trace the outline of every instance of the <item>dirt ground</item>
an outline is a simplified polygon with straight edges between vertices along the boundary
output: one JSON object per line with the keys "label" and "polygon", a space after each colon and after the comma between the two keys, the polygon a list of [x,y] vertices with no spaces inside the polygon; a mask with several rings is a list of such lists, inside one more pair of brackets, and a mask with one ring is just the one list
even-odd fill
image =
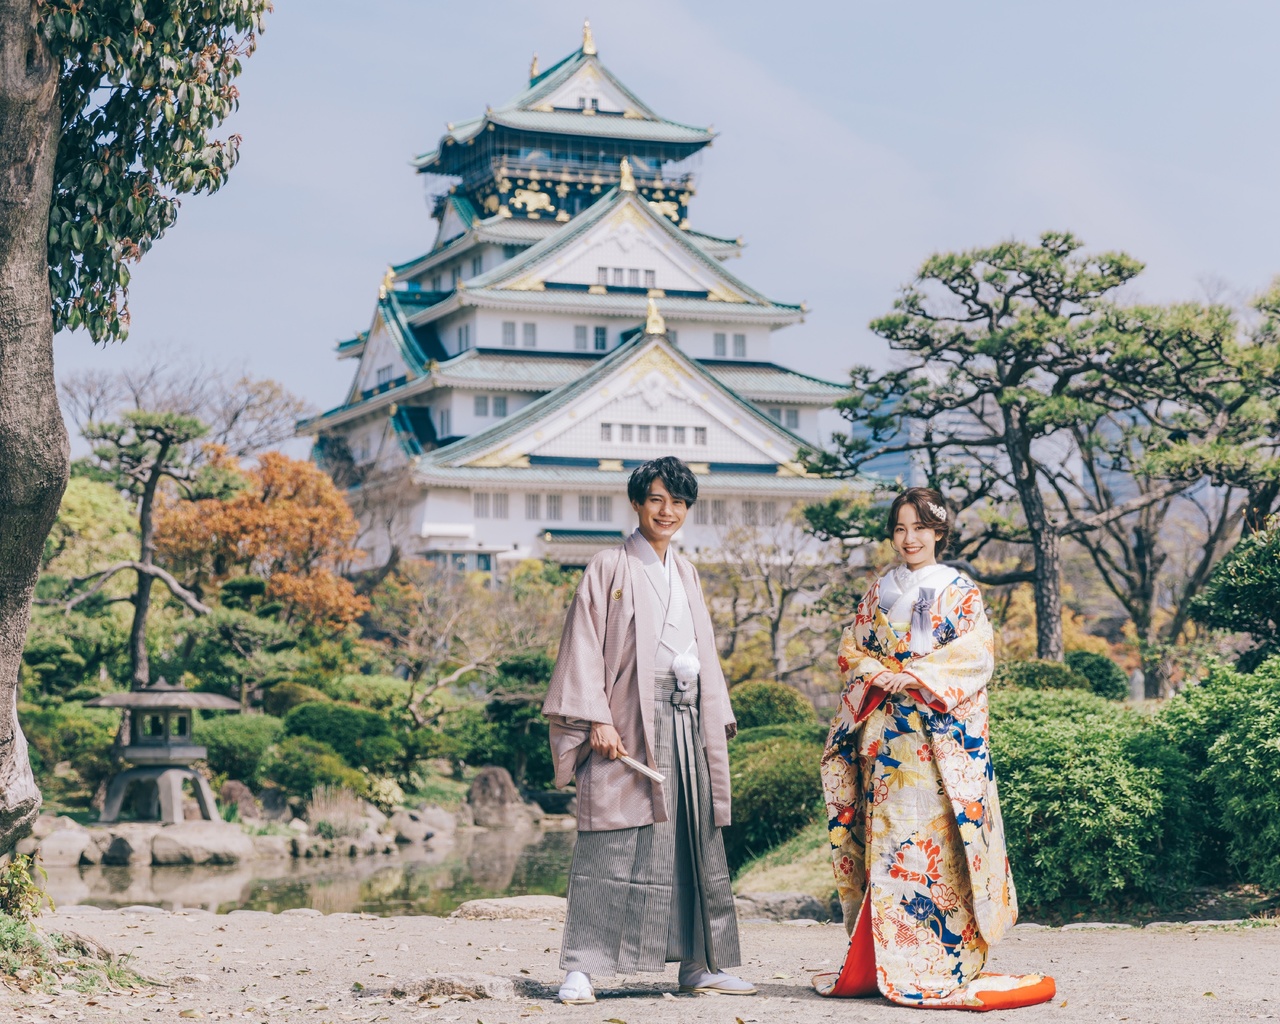
{"label": "dirt ground", "polygon": [[[563,1007],[554,1001],[561,925],[551,920],[467,921],[427,917],[374,918],[343,914],[238,912],[222,917],[203,912],[88,912],[73,908],[41,920],[49,931],[75,931],[133,959],[133,968],[158,984],[141,992],[36,994],[7,991],[0,994],[0,1015],[4,1021],[174,1022],[196,1019],[272,1022],[428,1021],[497,1024],[527,1020],[639,1024],[859,1021],[904,1021],[928,1015],[875,1000],[830,1001],[817,997],[808,986],[810,973],[834,968],[847,943],[840,925],[743,924],[744,964],[739,972],[761,988],[758,997],[677,996],[674,965],[665,974],[598,982],[600,1000],[593,1006]],[[991,970],[1015,972],[1043,971],[1056,977],[1059,995],[1046,1006],[990,1014],[989,1021],[1056,1022],[1130,1021],[1157,1024],[1273,1019],[1280,1011],[1280,927],[1237,925],[1058,930],[1021,925],[993,951]],[[507,997],[463,1000],[421,994],[443,973],[472,984],[476,975],[490,976]]]}

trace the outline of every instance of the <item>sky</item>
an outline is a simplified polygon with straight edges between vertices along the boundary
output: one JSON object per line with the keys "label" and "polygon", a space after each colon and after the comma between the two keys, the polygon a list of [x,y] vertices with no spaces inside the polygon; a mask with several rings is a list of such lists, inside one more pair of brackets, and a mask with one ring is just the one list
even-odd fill
{"label": "sky", "polygon": [[242,135],[241,161],[218,194],[185,198],[176,224],[133,271],[131,335],[125,343],[96,348],[83,331],[55,339],[56,370],[111,369],[157,358],[271,376],[322,410],[340,403],[355,366],[335,359],[333,345],[368,326],[384,268],[427,251],[434,237],[423,178],[408,165],[412,155],[435,148],[447,122],[474,117],[523,89],[534,51],[544,68],[580,46],[582,18],[590,16],[601,60],[661,115],[714,128],[720,135],[701,158],[689,220],[699,230],[744,239],[748,248],[729,269],[776,301],[808,303],[807,321],[773,336],[776,361],[838,381],[852,365],[885,360],[883,344],[867,328],[929,254],[1069,228],[1093,250],[1123,249],[1148,265],[1133,294],[1150,301],[1250,296],[1280,272],[1280,5],[1267,1],[1077,0],[1073,3],[983,2],[762,2],[758,0],[593,0],[448,4],[423,0],[279,0],[241,80],[241,109],[224,129]]}

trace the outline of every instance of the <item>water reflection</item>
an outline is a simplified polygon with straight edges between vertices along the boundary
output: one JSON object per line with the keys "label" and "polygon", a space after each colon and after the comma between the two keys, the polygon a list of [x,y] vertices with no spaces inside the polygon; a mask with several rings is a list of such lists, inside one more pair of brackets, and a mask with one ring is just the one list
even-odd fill
{"label": "water reflection", "polygon": [[461,832],[444,846],[403,846],[399,855],[315,860],[263,860],[230,866],[114,867],[49,868],[46,889],[57,906],[87,904],[107,908],[144,904],[171,909],[197,908],[223,913],[238,909],[280,911],[307,906],[324,912],[365,912],[385,916],[409,914],[446,915],[466,900],[504,895],[539,894],[564,895],[575,832],[512,832],[494,831]]}

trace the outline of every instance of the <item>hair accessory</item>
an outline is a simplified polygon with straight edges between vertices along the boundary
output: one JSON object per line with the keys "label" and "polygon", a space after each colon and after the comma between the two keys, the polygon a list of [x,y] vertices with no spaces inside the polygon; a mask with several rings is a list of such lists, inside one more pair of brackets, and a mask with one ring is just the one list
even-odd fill
{"label": "hair accessory", "polygon": [[947,511],[945,507],[926,501],[925,503],[934,516],[944,521],[947,521]]}

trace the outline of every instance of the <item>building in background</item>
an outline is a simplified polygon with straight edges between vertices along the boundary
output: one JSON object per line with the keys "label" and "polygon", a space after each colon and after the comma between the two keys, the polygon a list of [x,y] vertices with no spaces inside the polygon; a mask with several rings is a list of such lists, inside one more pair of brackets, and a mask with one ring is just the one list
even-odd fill
{"label": "building in background", "polygon": [[702,494],[677,542],[684,550],[708,549],[729,522],[771,526],[794,504],[824,497],[839,485],[804,474],[797,452],[819,443],[818,415],[845,391],[842,386],[789,370],[772,361],[772,333],[802,320],[804,307],[774,301],[731,274],[724,263],[741,252],[741,241],[703,234],[690,227],[691,159],[713,140],[713,131],[661,118],[602,64],[587,25],[581,48],[543,72],[533,65],[526,89],[508,103],[448,128],[437,149],[416,159],[419,171],[449,185],[434,205],[439,231],[428,253],[387,270],[369,329],[338,346],[338,356],[356,361],[354,380],[343,404],[300,425],[300,432],[315,435],[315,456],[346,488],[364,529],[360,543],[376,565],[394,550],[466,569],[498,571],[504,561],[541,556],[576,566],[635,526],[625,495],[626,477],[642,460],[673,453],[694,466]]}

